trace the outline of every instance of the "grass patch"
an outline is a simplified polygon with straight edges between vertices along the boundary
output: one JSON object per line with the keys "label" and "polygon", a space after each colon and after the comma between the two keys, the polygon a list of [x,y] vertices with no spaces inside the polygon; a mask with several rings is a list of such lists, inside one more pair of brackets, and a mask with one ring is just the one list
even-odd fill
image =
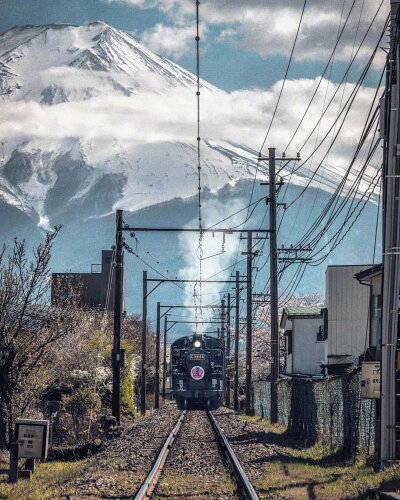
{"label": "grass patch", "polygon": [[305,448],[296,445],[285,436],[285,427],[278,424],[273,424],[258,417],[241,416],[244,420],[255,423],[263,429],[271,439],[271,443],[278,443],[284,454],[273,457],[264,465],[265,473],[260,477],[254,478],[253,483],[261,498],[318,499],[330,500],[343,499],[371,499],[376,497],[370,491],[374,489],[383,489],[389,491],[395,491],[400,489],[400,466],[396,465],[389,467],[377,472],[363,460],[353,463],[341,457],[337,450],[333,450],[322,442],[318,442],[312,446]]}
{"label": "grass patch", "polygon": [[[80,475],[87,464],[87,460],[82,460],[77,462],[52,462],[37,464],[31,480],[21,479],[15,484],[8,483],[8,475],[0,475],[0,498],[14,500],[36,500],[51,499],[60,497],[63,492],[62,490],[66,483],[74,479]],[[8,465],[2,464],[0,467],[8,467]]]}

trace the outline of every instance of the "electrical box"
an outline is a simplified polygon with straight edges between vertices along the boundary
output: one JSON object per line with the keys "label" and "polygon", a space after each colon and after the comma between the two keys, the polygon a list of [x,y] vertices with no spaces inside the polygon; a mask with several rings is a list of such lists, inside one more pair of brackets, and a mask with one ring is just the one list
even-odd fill
{"label": "electrical box", "polygon": [[43,459],[47,458],[49,433],[49,420],[17,419],[16,422],[16,439],[18,443],[18,458],[36,458]]}
{"label": "electrical box", "polygon": [[361,397],[366,398],[379,399],[380,397],[381,366],[379,362],[362,362],[361,387]]}

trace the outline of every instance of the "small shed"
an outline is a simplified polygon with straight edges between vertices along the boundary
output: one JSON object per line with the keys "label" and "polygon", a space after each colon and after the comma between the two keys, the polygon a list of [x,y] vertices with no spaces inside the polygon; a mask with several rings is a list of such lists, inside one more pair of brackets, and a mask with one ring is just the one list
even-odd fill
{"label": "small shed", "polygon": [[280,326],[285,336],[285,374],[320,375],[323,371],[320,365],[324,363],[325,345],[327,337],[326,310],[318,306],[307,306],[303,307],[285,307],[283,311]]}

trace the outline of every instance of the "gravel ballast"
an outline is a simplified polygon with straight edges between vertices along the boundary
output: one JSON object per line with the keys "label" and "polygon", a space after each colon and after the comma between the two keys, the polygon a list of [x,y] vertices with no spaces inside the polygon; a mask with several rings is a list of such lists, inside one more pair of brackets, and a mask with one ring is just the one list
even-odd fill
{"label": "gravel ballast", "polygon": [[162,475],[154,493],[154,499],[179,499],[183,498],[195,500],[204,499],[214,499],[227,500],[240,498],[236,492],[236,486],[221,456],[216,438],[207,415],[205,411],[187,411],[180,433],[169,454]]}
{"label": "gravel ballast", "polygon": [[165,406],[155,413],[142,419],[121,435],[113,440],[99,453],[89,460],[87,469],[79,479],[66,485],[64,498],[72,500],[98,498],[129,498],[135,495],[143,481],[150,471],[167,437],[175,424],[180,413],[172,403]]}

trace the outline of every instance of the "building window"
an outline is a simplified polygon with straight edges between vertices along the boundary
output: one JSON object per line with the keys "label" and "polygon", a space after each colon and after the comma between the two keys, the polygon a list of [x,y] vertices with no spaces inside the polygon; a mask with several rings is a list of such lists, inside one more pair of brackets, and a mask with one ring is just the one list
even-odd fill
{"label": "building window", "polygon": [[111,264],[111,260],[112,260],[111,256],[106,256],[105,259],[105,264]]}
{"label": "building window", "polygon": [[317,333],[317,342],[321,342],[326,340],[327,339],[327,335],[324,326],[320,325],[318,330]]}
{"label": "building window", "polygon": [[292,330],[287,330],[286,333],[286,337],[287,355],[292,354],[293,346],[293,335]]}

